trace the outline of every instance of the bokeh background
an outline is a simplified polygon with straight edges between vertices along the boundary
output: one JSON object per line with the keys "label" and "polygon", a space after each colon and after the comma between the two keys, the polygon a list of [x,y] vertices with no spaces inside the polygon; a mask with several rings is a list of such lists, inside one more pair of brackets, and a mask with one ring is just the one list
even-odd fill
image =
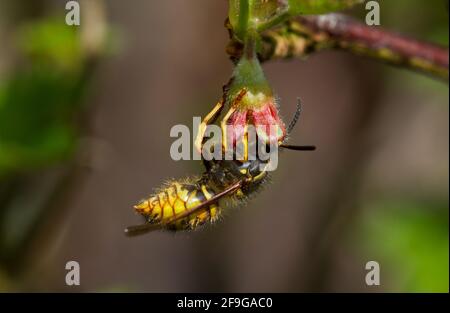
{"label": "bokeh background", "polygon": [[[66,26],[64,0],[0,0],[0,291],[24,291],[253,292],[357,291],[448,292],[449,84],[342,52],[324,52],[302,60],[269,62],[263,66],[281,101],[281,114],[288,118],[294,113],[297,96],[303,100],[304,110],[292,142],[318,145],[314,153],[284,152],[270,185],[245,207],[228,213],[222,222],[198,232],[178,234],[159,232],[132,239],[124,237],[123,227],[142,221],[133,211],[131,206],[169,178],[199,173],[202,169],[200,162],[171,160],[169,129],[176,124],[192,125],[192,117],[204,115],[221,96],[221,88],[230,76],[232,65],[224,51],[229,37],[223,25],[227,12],[227,0],[181,0],[159,1],[81,0],[81,27]],[[448,1],[397,0],[381,2],[381,26],[448,46]],[[81,265],[81,286],[65,286],[65,264],[72,259]],[[381,286],[365,285],[365,263],[374,259],[381,265]],[[349,13],[363,19],[363,8]]]}

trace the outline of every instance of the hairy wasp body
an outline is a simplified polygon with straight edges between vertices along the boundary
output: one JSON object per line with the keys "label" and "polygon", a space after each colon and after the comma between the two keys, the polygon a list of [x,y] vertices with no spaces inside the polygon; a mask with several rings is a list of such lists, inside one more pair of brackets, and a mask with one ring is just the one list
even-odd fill
{"label": "hairy wasp body", "polygon": [[[260,170],[260,165],[265,162],[258,160],[249,161],[225,160],[204,161],[207,171],[200,177],[191,177],[177,181],[170,181],[155,194],[141,201],[134,209],[145,218],[147,223],[157,227],[175,231],[182,230],[192,230],[208,222],[213,224],[220,217],[222,208],[235,202],[239,203],[257,190],[267,177],[268,172]],[[227,194],[223,194],[223,190],[230,190]]]}

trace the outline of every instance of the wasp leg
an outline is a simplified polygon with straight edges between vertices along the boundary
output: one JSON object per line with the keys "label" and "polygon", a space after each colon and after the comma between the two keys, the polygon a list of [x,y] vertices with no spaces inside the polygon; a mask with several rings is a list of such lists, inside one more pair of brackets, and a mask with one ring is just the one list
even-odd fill
{"label": "wasp leg", "polygon": [[242,101],[243,97],[245,96],[247,92],[247,88],[242,88],[239,93],[234,100],[229,111],[226,114],[221,122],[222,136],[222,147],[224,152],[224,154],[227,148],[227,131],[226,133],[227,127],[227,123],[232,114],[235,112],[239,102]]}
{"label": "wasp leg", "polygon": [[245,125],[244,132],[244,138],[243,142],[244,146],[244,161],[248,161],[248,154],[249,150],[248,143],[248,127],[249,126]]}
{"label": "wasp leg", "polygon": [[198,133],[196,138],[194,144],[196,148],[200,153],[202,152],[202,148],[203,138],[208,124],[214,123],[224,106],[224,102],[222,98],[221,101],[217,103],[215,107],[206,115],[202,122],[199,126]]}
{"label": "wasp leg", "polygon": [[224,152],[224,154],[227,148],[227,122],[231,116],[236,110],[235,106],[234,108],[233,106],[226,114],[221,122],[222,136],[222,147]]}

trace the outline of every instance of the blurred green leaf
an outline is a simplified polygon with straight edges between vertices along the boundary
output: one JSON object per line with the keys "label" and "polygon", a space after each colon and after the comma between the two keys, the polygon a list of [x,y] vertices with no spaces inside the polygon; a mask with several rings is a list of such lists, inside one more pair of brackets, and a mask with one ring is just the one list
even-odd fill
{"label": "blurred green leaf", "polygon": [[74,29],[54,19],[48,19],[27,24],[17,32],[17,41],[18,47],[27,61],[7,80],[0,83],[0,177],[12,171],[24,171],[67,158],[73,153],[76,140],[76,123],[75,118],[80,109],[80,100],[83,93],[83,74],[84,66],[79,35]]}
{"label": "blurred green leaf", "polygon": [[389,285],[393,291],[408,292],[448,292],[449,284],[449,249],[448,226],[448,203],[435,203],[428,201],[424,202],[394,201],[388,200],[371,205],[362,227],[365,250],[365,254],[370,255],[372,259],[379,258],[383,273],[389,273],[390,278]]}
{"label": "blurred green leaf", "polygon": [[75,27],[69,27],[61,22],[61,18],[50,18],[47,19],[23,25],[19,30],[17,36],[17,41],[19,49],[34,62],[44,63],[64,70],[80,69],[83,64],[83,54],[79,30]]}
{"label": "blurred green leaf", "polygon": [[0,87],[0,174],[9,170],[15,170],[32,167],[48,163],[68,156],[72,150],[75,142],[75,133],[73,125],[73,113],[77,107],[74,102],[76,95],[76,86],[71,78],[64,77],[46,70],[37,69],[30,72],[26,71],[17,75],[4,85]]}

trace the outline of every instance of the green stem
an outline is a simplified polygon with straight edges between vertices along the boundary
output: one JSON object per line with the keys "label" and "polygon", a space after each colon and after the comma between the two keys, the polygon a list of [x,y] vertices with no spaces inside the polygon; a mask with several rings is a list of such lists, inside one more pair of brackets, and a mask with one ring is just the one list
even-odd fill
{"label": "green stem", "polygon": [[[318,16],[304,16],[288,22],[281,28],[264,32],[261,36],[260,44],[258,48],[258,56],[261,61],[265,61],[277,59],[287,59],[295,57],[303,59],[310,54],[325,50],[337,49],[347,51],[354,54],[370,57],[376,60],[417,71],[445,81],[449,81],[449,67],[448,48],[410,38],[381,28],[368,26],[345,15],[331,14]],[[241,42],[235,43],[231,42],[227,48],[227,52],[235,59],[239,59],[244,52]]]}
{"label": "green stem", "polygon": [[243,55],[246,59],[251,60],[257,59],[256,49],[257,37],[258,35],[256,31],[252,30],[248,30],[245,39],[244,46]]}
{"label": "green stem", "polygon": [[245,39],[246,34],[249,22],[250,8],[250,0],[240,0],[239,3],[239,18],[236,32],[239,38],[241,39]]}
{"label": "green stem", "polygon": [[291,16],[289,13],[289,11],[287,9],[282,12],[276,15],[266,22],[259,25],[258,26],[257,28],[258,32],[262,32],[263,31],[274,27],[288,20]]}

